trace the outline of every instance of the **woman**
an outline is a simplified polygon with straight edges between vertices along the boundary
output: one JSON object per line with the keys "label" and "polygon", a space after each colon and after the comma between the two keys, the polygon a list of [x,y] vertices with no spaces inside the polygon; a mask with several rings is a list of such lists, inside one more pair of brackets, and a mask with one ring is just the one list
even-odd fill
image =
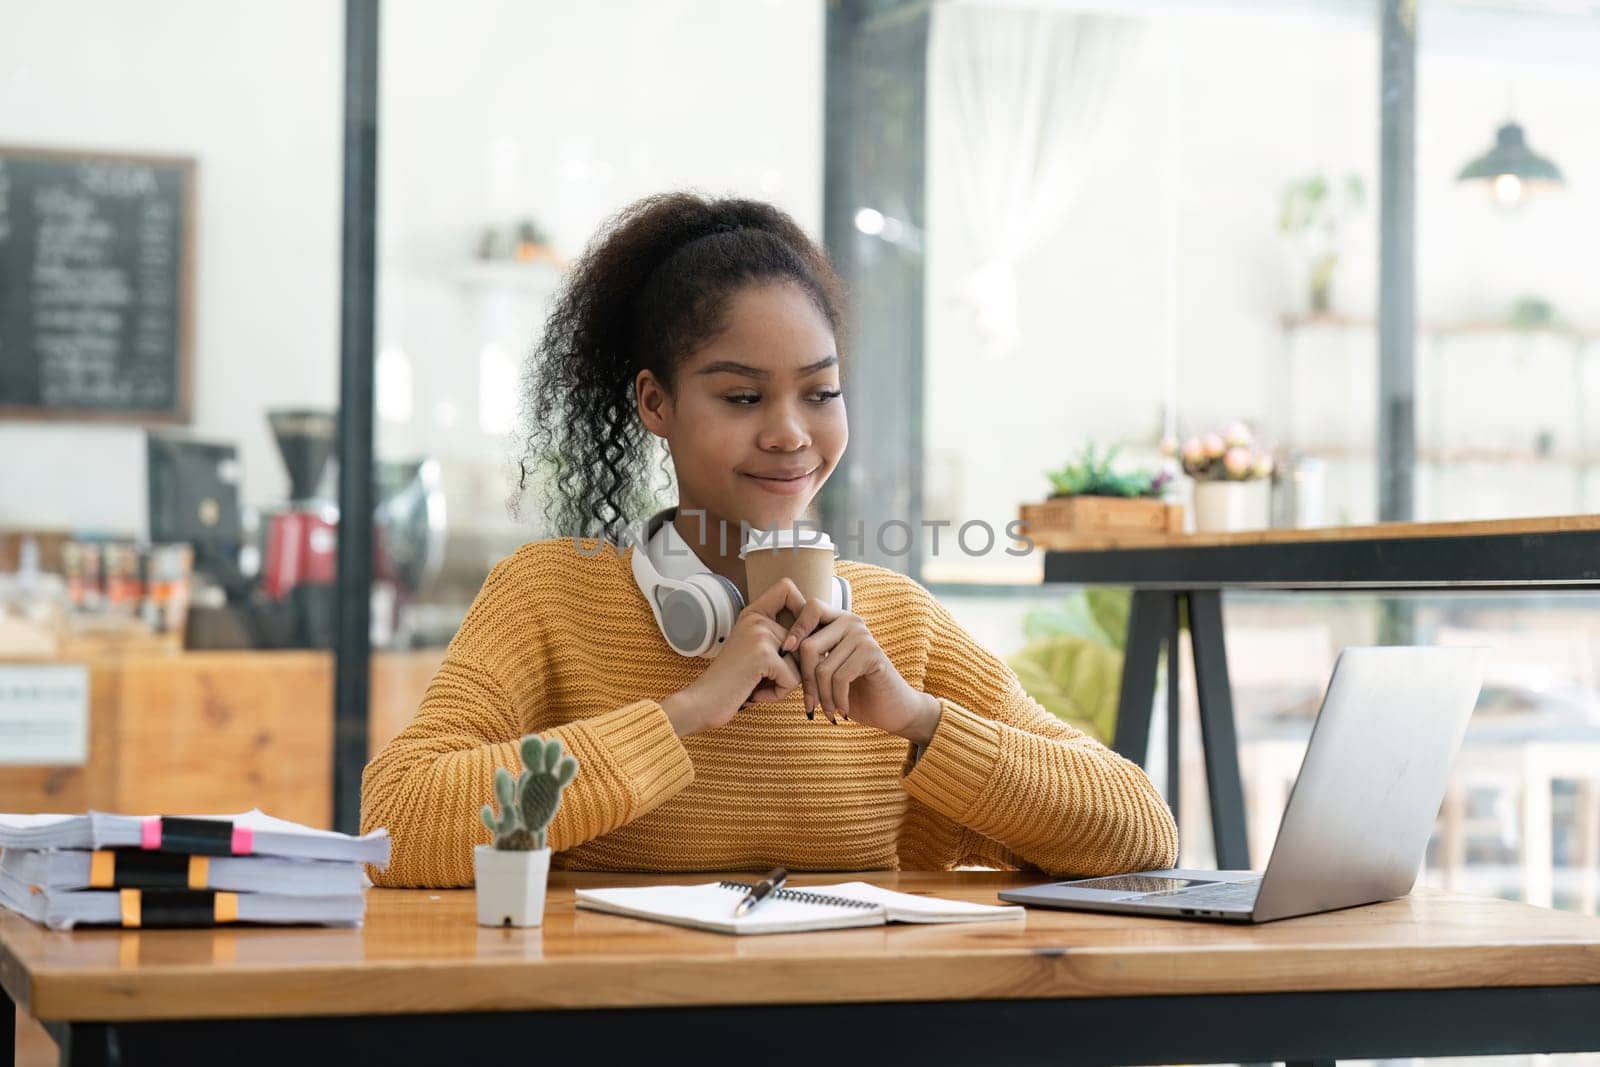
{"label": "woman", "polygon": [[[825,255],[782,211],[760,202],[669,194],[640,201],[614,217],[574,267],[534,359],[522,477],[538,465],[555,471],[548,512],[561,536],[528,544],[492,569],[411,722],[365,769],[362,828],[387,827],[393,836],[392,866],[372,876],[381,886],[471,885],[473,846],[488,839],[477,812],[491,796],[494,768],[517,765],[516,739],[530,732],[559,738],[581,765],[548,832],[556,868],[646,871],[921,869],[979,865],[1094,876],[1174,865],[1177,834],[1169,811],[1141,769],[1043,710],[1000,659],[977,644],[918,582],[883,568],[840,559],[835,569],[849,584],[848,608],[804,598],[786,581],[750,603],[739,553],[741,528],[790,530],[838,464],[849,438],[837,340],[842,320],[840,287]],[[710,661],[670,647],[629,564],[646,547],[669,578],[709,572],[733,583],[744,603]],[[679,506],[645,544],[618,545],[645,502],[652,436],[664,440],[675,469]]]}

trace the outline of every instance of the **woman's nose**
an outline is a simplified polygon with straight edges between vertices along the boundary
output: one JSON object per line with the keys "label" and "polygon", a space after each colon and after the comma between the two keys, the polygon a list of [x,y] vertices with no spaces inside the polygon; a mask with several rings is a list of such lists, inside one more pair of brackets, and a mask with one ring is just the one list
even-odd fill
{"label": "woman's nose", "polygon": [[763,450],[776,451],[793,451],[807,446],[810,437],[801,411],[788,404],[774,404],[770,409],[773,413],[761,428],[758,444]]}

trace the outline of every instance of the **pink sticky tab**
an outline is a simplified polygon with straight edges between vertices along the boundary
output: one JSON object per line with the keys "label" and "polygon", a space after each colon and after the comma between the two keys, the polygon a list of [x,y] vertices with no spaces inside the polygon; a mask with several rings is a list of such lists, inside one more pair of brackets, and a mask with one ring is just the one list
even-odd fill
{"label": "pink sticky tab", "polygon": [[233,827],[232,834],[231,850],[234,855],[249,855],[253,853],[253,832],[250,828],[242,827]]}
{"label": "pink sticky tab", "polygon": [[161,821],[159,817],[149,817],[142,822],[140,848],[147,850],[156,850],[160,848],[161,842]]}

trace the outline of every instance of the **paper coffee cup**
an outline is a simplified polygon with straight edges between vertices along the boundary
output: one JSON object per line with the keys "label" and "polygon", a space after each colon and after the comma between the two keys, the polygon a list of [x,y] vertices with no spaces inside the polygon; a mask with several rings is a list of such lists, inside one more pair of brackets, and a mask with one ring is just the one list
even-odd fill
{"label": "paper coffee cup", "polygon": [[[834,598],[834,573],[835,547],[827,534],[817,530],[791,529],[787,530],[753,531],[739,553],[745,565],[747,589],[752,602],[783,578],[790,578],[807,600],[820,599],[830,604]],[[784,608],[776,618],[782,626],[792,625],[795,615]]]}

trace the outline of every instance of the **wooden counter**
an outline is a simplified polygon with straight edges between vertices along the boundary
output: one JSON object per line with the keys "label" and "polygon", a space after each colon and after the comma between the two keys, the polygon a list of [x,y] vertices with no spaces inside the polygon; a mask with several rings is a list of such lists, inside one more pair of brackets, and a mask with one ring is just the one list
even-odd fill
{"label": "wooden counter", "polygon": [[[0,766],[0,812],[73,812],[88,808],[135,813],[219,813],[259,807],[274,815],[324,828],[332,823],[333,655],[319,650],[168,652],[143,648],[96,652],[75,659],[90,668],[89,760],[85,766]],[[374,653],[371,672],[370,745],[374,752],[410,720],[443,654],[442,648],[400,653]]]}

